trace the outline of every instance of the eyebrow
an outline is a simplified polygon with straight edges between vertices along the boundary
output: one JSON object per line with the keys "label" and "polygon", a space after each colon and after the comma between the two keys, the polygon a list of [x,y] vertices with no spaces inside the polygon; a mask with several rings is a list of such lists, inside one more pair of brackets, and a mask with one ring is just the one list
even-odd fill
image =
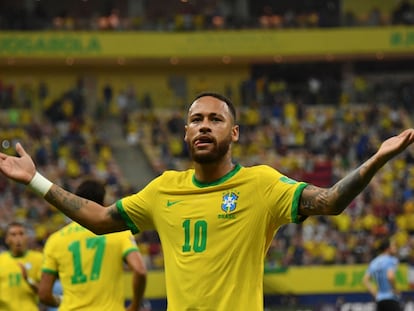
{"label": "eyebrow", "polygon": [[[205,115],[207,115],[209,117],[215,116],[219,116],[224,117],[224,115],[220,113],[215,112],[211,112]],[[200,116],[204,116],[205,114],[200,112],[196,112],[198,113],[191,114],[190,112],[189,117]]]}

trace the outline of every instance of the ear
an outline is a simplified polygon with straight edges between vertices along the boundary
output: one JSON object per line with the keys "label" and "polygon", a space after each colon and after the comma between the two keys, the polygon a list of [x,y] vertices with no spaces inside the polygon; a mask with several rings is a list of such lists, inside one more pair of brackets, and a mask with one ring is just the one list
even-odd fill
{"label": "ear", "polygon": [[239,125],[234,125],[232,128],[232,142],[237,142],[239,139]]}

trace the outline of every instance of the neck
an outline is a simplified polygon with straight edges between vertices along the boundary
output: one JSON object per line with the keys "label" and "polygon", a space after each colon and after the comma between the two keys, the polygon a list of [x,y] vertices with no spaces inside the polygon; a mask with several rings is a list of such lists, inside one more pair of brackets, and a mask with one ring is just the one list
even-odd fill
{"label": "neck", "polygon": [[13,257],[23,257],[25,253],[26,252],[14,251],[10,251],[10,253],[12,256]]}
{"label": "neck", "polygon": [[206,164],[194,163],[195,173],[195,177],[199,182],[208,183],[213,182],[221,178],[227,174],[234,169],[235,165],[229,158],[229,160],[217,162],[218,163],[210,163]]}

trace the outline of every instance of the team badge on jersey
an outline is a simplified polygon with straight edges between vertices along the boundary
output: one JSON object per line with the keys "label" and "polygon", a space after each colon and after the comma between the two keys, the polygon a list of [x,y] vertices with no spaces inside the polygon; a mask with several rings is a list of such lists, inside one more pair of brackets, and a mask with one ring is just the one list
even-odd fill
{"label": "team badge on jersey", "polygon": [[234,191],[230,191],[232,192],[225,193],[223,196],[221,208],[224,212],[229,213],[235,210],[236,208],[238,196]]}

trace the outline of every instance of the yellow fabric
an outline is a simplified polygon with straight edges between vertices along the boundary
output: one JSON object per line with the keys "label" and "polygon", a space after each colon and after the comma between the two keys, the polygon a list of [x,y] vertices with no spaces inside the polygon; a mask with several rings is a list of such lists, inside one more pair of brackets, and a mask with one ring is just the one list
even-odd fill
{"label": "yellow fabric", "polygon": [[37,282],[40,280],[40,271],[43,257],[41,252],[30,250],[28,250],[23,257],[14,257],[7,251],[0,254],[0,310],[15,311],[39,311],[37,294],[36,294],[24,278],[22,274],[22,270],[19,264],[23,265],[26,269],[29,278],[30,278]]}
{"label": "yellow fabric", "polygon": [[44,252],[44,262],[41,271],[58,275],[62,285],[64,296],[59,311],[78,310],[98,311],[107,310],[124,310],[125,294],[123,275],[123,259],[129,252],[138,250],[134,237],[127,231],[104,235],[96,235],[76,223],[72,222],[50,236],[45,245]]}
{"label": "yellow fabric", "polygon": [[160,237],[164,255],[168,307],[168,311],[197,310],[228,310],[229,306],[234,310],[263,310],[263,282],[264,258],[277,229],[284,224],[297,221],[297,211],[300,192],[306,184],[294,182],[270,167],[262,165],[253,167],[238,167],[215,183],[205,184],[194,181],[194,169],[180,172],[166,171],[141,191],[117,202],[118,209],[134,231],[156,229]]}

